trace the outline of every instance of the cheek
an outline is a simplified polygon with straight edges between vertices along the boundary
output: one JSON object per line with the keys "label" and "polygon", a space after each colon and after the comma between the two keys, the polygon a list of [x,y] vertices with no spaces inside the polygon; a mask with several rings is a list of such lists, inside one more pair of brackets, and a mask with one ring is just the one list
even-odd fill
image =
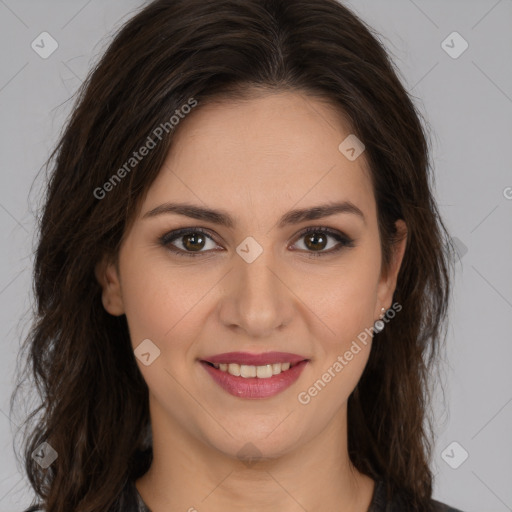
{"label": "cheek", "polygon": [[329,282],[323,293],[319,293],[313,297],[320,309],[312,308],[318,315],[322,321],[315,321],[314,337],[316,341],[315,353],[317,362],[306,385],[311,387],[301,390],[303,394],[298,398],[301,404],[309,404],[305,410],[317,418],[322,418],[326,421],[344,404],[356,386],[366,366],[372,346],[372,335],[369,329],[373,324],[373,315],[375,300],[375,276],[370,272],[353,271]]}
{"label": "cheek", "polygon": [[[123,301],[132,340],[134,347],[144,339],[148,338],[155,342],[160,349],[173,350],[181,341],[195,336],[191,329],[200,327],[201,322],[193,322],[194,312],[211,285],[196,277],[192,277],[193,273],[187,272],[187,278],[183,278],[183,272],[173,267],[163,257],[142,257],[126,258],[124,267],[121,271],[124,277],[122,285]],[[184,330],[189,334],[183,335]]]}
{"label": "cheek", "polygon": [[376,257],[358,252],[347,264],[330,271],[328,275],[309,280],[309,284],[303,295],[307,298],[307,304],[321,321],[320,327],[315,330],[322,329],[322,339],[329,342],[327,348],[333,348],[337,350],[350,343],[361,331],[373,325],[378,276],[380,265]]}
{"label": "cheek", "polygon": [[149,339],[158,348],[148,345],[156,356],[147,367],[141,360],[137,359],[138,366],[150,390],[163,403],[169,400],[169,396],[181,397],[179,382],[185,382],[189,378],[190,356],[194,345],[194,340],[200,338],[203,322],[197,316],[202,314],[201,305],[205,294],[211,286],[206,283],[200,284],[199,280],[184,278],[181,272],[154,260],[143,265],[127,264],[124,269],[123,298],[132,346],[135,351],[144,340]]}

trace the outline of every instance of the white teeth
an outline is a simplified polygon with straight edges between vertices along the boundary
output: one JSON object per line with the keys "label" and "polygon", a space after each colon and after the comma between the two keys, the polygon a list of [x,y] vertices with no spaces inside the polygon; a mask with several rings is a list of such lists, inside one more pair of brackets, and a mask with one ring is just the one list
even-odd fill
{"label": "white teeth", "polygon": [[[246,378],[253,378],[257,376],[257,367],[253,366],[245,365],[240,365],[240,376]],[[228,370],[229,372],[229,367]]]}
{"label": "white teeth", "polygon": [[269,365],[253,367],[247,367],[250,368],[255,368],[256,370],[256,376],[259,378],[269,378],[273,376],[273,365],[271,364],[267,364]]}
{"label": "white teeth", "polygon": [[235,376],[240,376],[241,374],[241,370],[240,365],[231,363],[227,365],[229,366],[228,367],[227,372]]}
{"label": "white teeth", "polygon": [[252,378],[256,377],[261,378],[269,378],[289,369],[291,365],[288,361],[284,363],[277,363],[260,366],[246,365],[240,365],[236,363],[232,363],[228,364],[222,363],[219,364],[213,363],[214,367],[235,376],[240,376],[244,378]]}

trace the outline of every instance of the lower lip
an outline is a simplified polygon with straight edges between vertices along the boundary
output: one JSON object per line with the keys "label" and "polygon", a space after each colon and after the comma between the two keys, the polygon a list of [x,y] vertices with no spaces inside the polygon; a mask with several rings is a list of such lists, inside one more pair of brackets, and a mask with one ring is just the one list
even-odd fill
{"label": "lower lip", "polygon": [[271,397],[283,391],[293,384],[298,378],[306,365],[309,361],[303,361],[284,371],[277,375],[264,379],[255,377],[253,378],[246,378],[239,376],[234,376],[230,374],[201,361],[202,365],[218,385],[232,395],[240,398],[257,399]]}

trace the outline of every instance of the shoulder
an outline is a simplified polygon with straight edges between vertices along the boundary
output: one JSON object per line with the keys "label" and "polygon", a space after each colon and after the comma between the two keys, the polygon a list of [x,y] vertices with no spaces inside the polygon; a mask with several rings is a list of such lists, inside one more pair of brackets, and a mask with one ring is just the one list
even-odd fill
{"label": "shoulder", "polygon": [[434,500],[432,500],[433,510],[436,512],[464,512],[459,509],[450,506],[441,502]]}
{"label": "shoulder", "polygon": [[[377,480],[375,483],[374,495],[368,512],[408,512],[410,508],[404,496],[400,494],[394,495],[389,499],[386,497],[385,484],[383,480]],[[446,504],[433,499],[430,501],[430,512],[464,512],[459,509],[450,506]]]}

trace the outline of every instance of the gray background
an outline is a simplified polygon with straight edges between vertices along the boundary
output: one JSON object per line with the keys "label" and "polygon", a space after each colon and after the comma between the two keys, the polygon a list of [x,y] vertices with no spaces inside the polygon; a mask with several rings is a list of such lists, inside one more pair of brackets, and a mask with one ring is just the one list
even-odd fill
{"label": "gray background", "polygon": [[[433,160],[436,172],[436,196],[446,223],[460,250],[447,344],[447,410],[437,401],[436,440],[433,469],[436,473],[434,497],[469,512],[512,512],[512,374],[511,370],[512,262],[512,0],[435,1],[431,0],[352,0],[346,4],[382,35],[381,39],[393,56],[408,90],[415,96],[418,107],[425,114],[433,130]],[[0,511],[20,511],[30,502],[31,494],[12,454],[12,433],[21,419],[8,417],[9,398],[13,388],[14,368],[21,337],[26,334],[31,295],[32,246],[34,238],[34,210],[40,202],[40,179],[31,190],[33,180],[49,154],[72,104],[69,100],[116,30],[143,2],[134,0],[67,0],[39,1],[0,0],[0,144],[1,152],[0,183],[0,321],[3,337],[0,365]],[[43,60],[30,46],[43,31],[49,32],[60,46],[49,58]],[[450,57],[440,44],[455,30],[470,44],[467,50],[457,58]],[[460,41],[446,42],[458,50]],[[470,455],[461,465],[463,449]]]}

